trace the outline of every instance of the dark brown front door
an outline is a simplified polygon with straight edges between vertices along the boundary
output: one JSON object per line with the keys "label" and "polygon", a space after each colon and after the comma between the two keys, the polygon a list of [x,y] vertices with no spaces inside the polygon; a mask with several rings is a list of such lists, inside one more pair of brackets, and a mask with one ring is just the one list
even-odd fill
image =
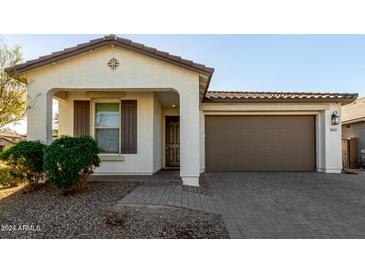
{"label": "dark brown front door", "polygon": [[165,147],[166,155],[165,160],[166,158],[166,167],[179,167],[180,165],[180,136],[179,117],[177,116],[167,116],[166,119],[166,131],[165,142],[166,146]]}

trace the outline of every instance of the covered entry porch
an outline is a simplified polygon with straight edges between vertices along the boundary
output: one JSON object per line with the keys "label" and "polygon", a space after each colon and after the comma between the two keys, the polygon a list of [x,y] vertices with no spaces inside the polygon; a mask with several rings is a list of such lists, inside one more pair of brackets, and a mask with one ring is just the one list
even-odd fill
{"label": "covered entry porch", "polygon": [[122,180],[122,175],[127,177],[158,174],[160,179],[161,170],[167,169],[172,171],[164,173],[164,180],[169,175],[174,174],[168,179],[176,181],[176,174],[180,174],[181,158],[182,151],[181,146],[182,131],[180,129],[180,105],[179,94],[173,90],[132,90],[118,89],[114,90],[65,89],[55,90],[52,97],[58,101],[59,136],[66,135],[72,136],[89,135],[95,139],[100,149],[101,166],[96,171],[96,175],[104,177],[109,176]]}

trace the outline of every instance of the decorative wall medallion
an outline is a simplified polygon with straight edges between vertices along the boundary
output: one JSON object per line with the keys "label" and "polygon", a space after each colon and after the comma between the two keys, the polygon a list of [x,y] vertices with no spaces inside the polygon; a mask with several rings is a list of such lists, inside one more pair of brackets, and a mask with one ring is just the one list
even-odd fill
{"label": "decorative wall medallion", "polygon": [[117,69],[119,65],[119,63],[117,59],[113,58],[112,59],[111,58],[107,64],[108,64],[108,65],[113,71]]}

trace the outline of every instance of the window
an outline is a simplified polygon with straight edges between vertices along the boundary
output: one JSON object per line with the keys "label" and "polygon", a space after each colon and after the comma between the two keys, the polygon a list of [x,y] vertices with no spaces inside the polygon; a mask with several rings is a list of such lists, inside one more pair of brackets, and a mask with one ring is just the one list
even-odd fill
{"label": "window", "polygon": [[95,103],[95,138],[101,153],[111,153],[115,154],[119,153],[119,149],[120,147],[119,143],[120,137],[120,110],[119,103]]}

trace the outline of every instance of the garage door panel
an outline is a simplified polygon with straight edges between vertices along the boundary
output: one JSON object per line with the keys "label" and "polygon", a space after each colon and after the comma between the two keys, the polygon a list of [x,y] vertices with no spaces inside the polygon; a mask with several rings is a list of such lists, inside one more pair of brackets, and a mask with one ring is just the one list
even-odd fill
{"label": "garage door panel", "polygon": [[208,171],[315,171],[315,121],[314,116],[206,116],[206,166]]}

